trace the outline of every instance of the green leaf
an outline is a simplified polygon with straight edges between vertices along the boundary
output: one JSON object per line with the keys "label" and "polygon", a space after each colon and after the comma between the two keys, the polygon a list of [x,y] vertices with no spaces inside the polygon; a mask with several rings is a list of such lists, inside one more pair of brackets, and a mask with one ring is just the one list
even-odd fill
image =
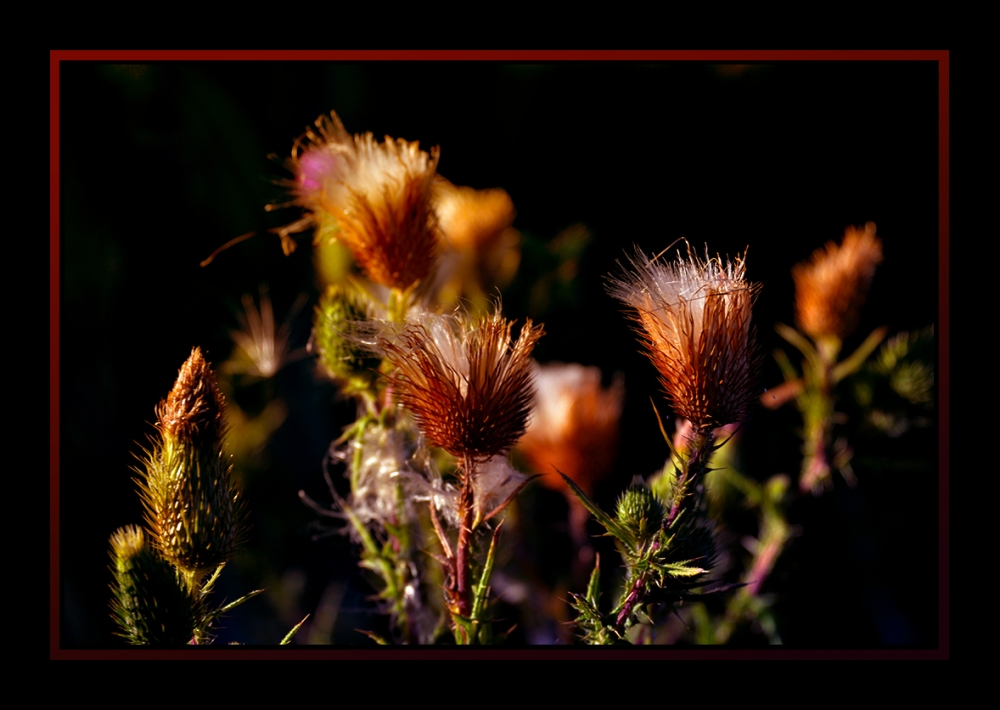
{"label": "green leaf", "polygon": [[307,614],[296,626],[292,628],[280,642],[279,645],[288,645],[292,639],[302,626],[309,617],[311,615]]}
{"label": "green leaf", "polygon": [[834,384],[857,371],[868,357],[878,346],[886,336],[888,331],[884,326],[873,331],[857,349],[854,353],[833,368],[831,374]]}
{"label": "green leaf", "polygon": [[223,614],[264,592],[267,589],[260,589],[251,592],[236,600],[224,606],[209,613],[206,618],[209,620],[214,620]]}
{"label": "green leaf", "polygon": [[575,482],[557,469],[560,475],[583,505],[609,533],[621,541],[633,551],[637,546],[637,542],[631,532],[624,526],[620,524],[597,506]]}

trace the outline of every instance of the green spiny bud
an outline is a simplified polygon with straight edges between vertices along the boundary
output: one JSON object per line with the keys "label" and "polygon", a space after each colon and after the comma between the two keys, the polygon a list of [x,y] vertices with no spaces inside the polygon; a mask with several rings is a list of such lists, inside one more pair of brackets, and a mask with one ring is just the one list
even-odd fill
{"label": "green spiny bud", "polygon": [[134,645],[179,645],[188,643],[194,634],[198,615],[195,602],[179,579],[176,570],[147,544],[143,531],[134,525],[117,530],[110,539],[114,582],[112,586],[112,615],[121,630],[120,635]]}
{"label": "green spiny bud", "polygon": [[245,509],[223,449],[226,427],[223,411],[224,401],[213,374],[200,349],[196,348],[183,366],[171,392],[157,409],[159,437],[154,439],[153,452],[147,452],[140,489],[146,511],[146,520],[156,548],[173,564],[193,579],[229,560],[245,534]]}
{"label": "green spiny bud", "polygon": [[618,522],[634,531],[640,541],[648,539],[659,527],[663,519],[663,508],[651,490],[643,484],[631,486],[620,498],[617,505],[617,514]]}
{"label": "green spiny bud", "polygon": [[356,291],[334,285],[321,297],[315,312],[312,344],[323,370],[333,379],[345,382],[347,391],[362,391],[370,388],[377,375],[381,360],[362,347],[351,337],[350,332],[360,323],[370,320],[370,308]]}

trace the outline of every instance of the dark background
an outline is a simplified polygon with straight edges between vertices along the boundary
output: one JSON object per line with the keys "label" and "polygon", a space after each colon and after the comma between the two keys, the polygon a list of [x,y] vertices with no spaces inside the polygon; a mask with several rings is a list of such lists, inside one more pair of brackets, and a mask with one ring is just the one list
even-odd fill
{"label": "dark background", "polygon": [[[667,456],[648,402],[657,383],[616,303],[603,293],[602,278],[632,244],[654,253],[681,237],[727,255],[747,249],[747,277],[764,285],[754,313],[765,363],[763,385],[772,387],[782,379],[769,353],[782,344],[772,324],[793,322],[792,266],[849,226],[876,221],[885,251],[858,329],[844,347],[848,353],[876,326],[909,331],[935,323],[938,310],[937,64],[929,62],[838,62],[743,64],[599,62],[524,64],[481,62],[172,62],[137,65],[78,62],[61,63],[61,493],[62,644],[69,649],[116,646],[108,611],[108,538],[115,529],[143,518],[130,471],[161,400],[195,344],[216,364],[229,357],[240,297],[266,283],[280,320],[302,292],[310,300],[294,321],[293,346],[304,347],[317,292],[307,235],[289,258],[267,229],[295,220],[296,209],[265,213],[264,204],[283,201],[284,162],[294,139],[319,115],[336,109],[348,131],[398,137],[441,148],[440,173],[456,184],[507,189],[518,212],[515,225],[525,236],[520,273],[503,294],[506,317],[543,319],[548,333],[536,348],[537,360],[578,362],[624,373],[627,393],[619,467],[597,494],[608,508],[634,475],[650,475]],[[936,433],[932,427],[892,440],[856,439],[858,488],[839,480],[827,496],[797,502],[789,517],[803,529],[769,582],[786,644],[811,648],[937,645],[938,547]],[[289,415],[244,483],[254,528],[246,549],[223,574],[219,595],[230,599],[265,585],[269,591],[228,617],[219,641],[273,644],[304,615],[339,603],[339,618],[327,636],[300,634],[297,641],[370,644],[352,629],[371,627],[371,588],[356,568],[351,544],[339,535],[314,541],[316,516],[297,499],[300,488],[325,501],[321,458],[353,412],[328,385],[315,384],[311,362],[304,359],[241,395],[248,410],[275,395],[289,403]],[[780,472],[796,475],[799,461],[795,411],[755,411],[744,432],[746,472],[761,479]],[[544,271],[534,255],[559,232],[580,223],[592,234],[571,289],[549,298],[542,312],[532,312],[531,288]],[[234,236],[259,231],[202,269],[199,262]],[[539,490],[528,503],[559,518],[561,501]]]}

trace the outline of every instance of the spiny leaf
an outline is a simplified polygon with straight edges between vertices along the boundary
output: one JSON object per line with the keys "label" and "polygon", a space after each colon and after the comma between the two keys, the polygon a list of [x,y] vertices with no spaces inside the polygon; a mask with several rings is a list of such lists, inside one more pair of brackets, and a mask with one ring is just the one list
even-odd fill
{"label": "spiny leaf", "polygon": [[278,645],[288,645],[292,639],[302,626],[309,617],[311,615],[307,614],[296,626],[291,629],[281,641]]}
{"label": "spiny leaf", "polygon": [[636,542],[630,531],[599,508],[573,480],[557,470],[557,471],[584,506],[610,534],[617,538],[634,551]]}

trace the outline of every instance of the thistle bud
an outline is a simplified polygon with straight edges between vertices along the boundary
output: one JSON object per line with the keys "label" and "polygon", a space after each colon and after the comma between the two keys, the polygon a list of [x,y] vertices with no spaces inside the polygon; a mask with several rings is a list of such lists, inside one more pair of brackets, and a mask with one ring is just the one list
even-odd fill
{"label": "thistle bud", "polygon": [[155,547],[172,563],[191,577],[210,570],[229,560],[244,535],[245,511],[233,478],[231,465],[223,454],[223,443],[226,427],[223,411],[224,401],[214,375],[199,348],[195,348],[181,369],[173,389],[157,409],[157,435],[153,440],[153,450],[144,458],[140,491],[146,511],[146,521]]}
{"label": "thistle bud", "polygon": [[648,539],[659,527],[663,519],[663,508],[650,489],[643,485],[636,485],[628,489],[620,498],[617,505],[617,514],[618,522],[632,530],[640,541]]}
{"label": "thistle bud", "polygon": [[121,630],[120,635],[134,645],[179,645],[188,643],[194,634],[196,614],[194,600],[187,592],[170,563],[156,553],[147,542],[141,528],[128,526],[115,531],[110,540],[114,582],[112,586],[112,615]]}
{"label": "thistle bud", "polygon": [[369,309],[360,296],[353,292],[340,286],[331,286],[321,298],[315,310],[312,346],[318,357],[320,366],[327,375],[336,380],[345,382],[347,391],[357,391],[369,389],[377,376],[381,360],[359,345],[351,336],[351,331],[360,323],[370,319]]}

